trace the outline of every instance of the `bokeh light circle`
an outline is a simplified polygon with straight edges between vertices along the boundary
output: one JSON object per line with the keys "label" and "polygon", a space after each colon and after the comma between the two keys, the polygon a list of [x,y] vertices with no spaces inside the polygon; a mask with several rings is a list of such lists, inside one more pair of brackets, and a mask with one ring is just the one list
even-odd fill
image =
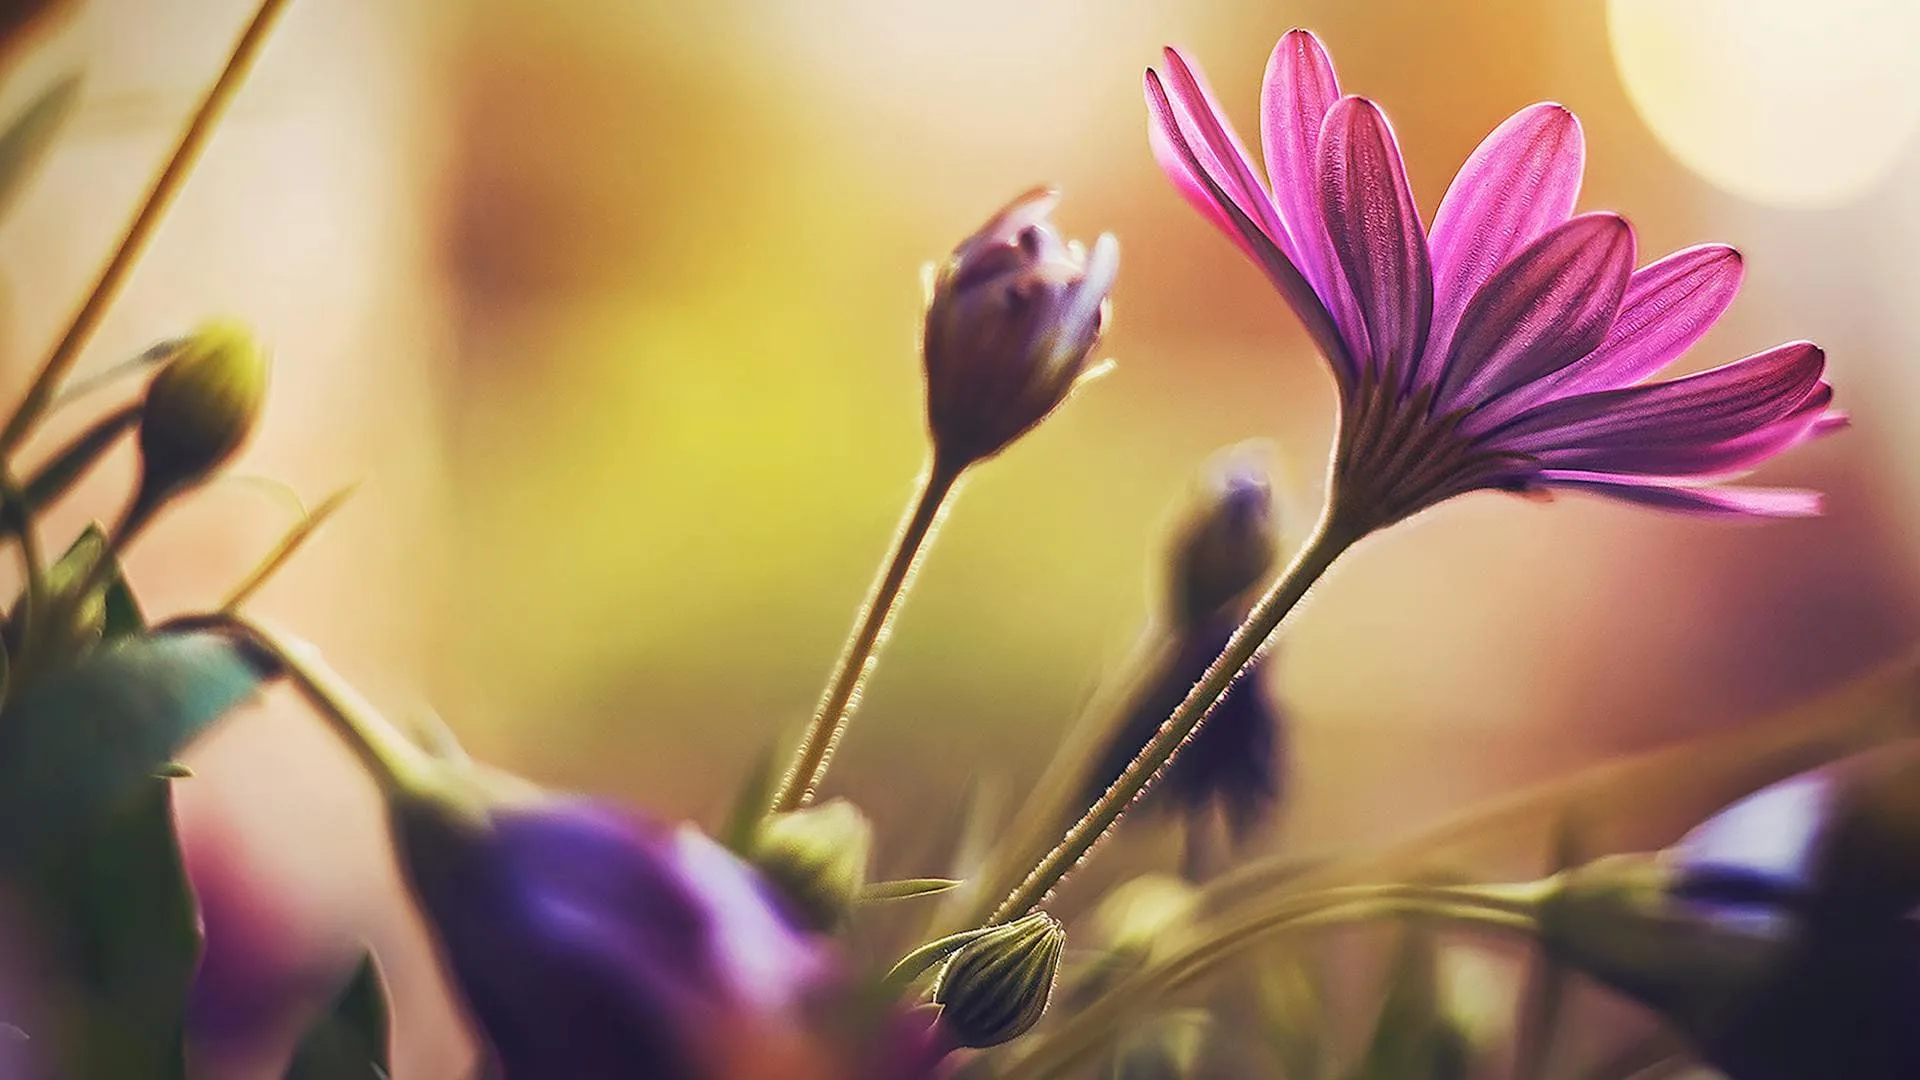
{"label": "bokeh light circle", "polygon": [[1894,168],[1920,125],[1920,0],[1608,0],[1608,24],[1614,59],[1629,98],[1662,145],[1689,169],[1730,193],[1767,205],[1799,207],[1837,206],[1866,192]]}

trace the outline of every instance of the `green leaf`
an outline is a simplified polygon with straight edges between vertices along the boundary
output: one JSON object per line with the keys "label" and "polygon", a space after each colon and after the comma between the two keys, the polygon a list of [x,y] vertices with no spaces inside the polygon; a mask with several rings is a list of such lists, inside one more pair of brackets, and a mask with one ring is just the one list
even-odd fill
{"label": "green leaf", "polygon": [[0,132],[0,218],[4,217],[38,171],[61,128],[79,100],[82,79],[76,72],[59,79],[16,116],[4,132]]}
{"label": "green leaf", "polygon": [[372,956],[364,958],[354,976],[327,1014],[303,1037],[284,1080],[386,1080],[389,1074],[389,1013],[384,988]]}
{"label": "green leaf", "polygon": [[69,843],[92,824],[118,812],[141,795],[150,779],[210,724],[255,694],[269,673],[257,657],[229,637],[215,631],[153,632],[119,640],[23,691],[0,720],[0,871],[34,857],[34,853]]}
{"label": "green leaf", "polygon": [[[28,509],[38,513],[68,492],[120,437],[135,428],[141,416],[141,405],[135,404],[119,409],[101,418],[63,447],[27,481],[24,493]],[[9,535],[18,531],[20,515],[11,513],[0,520],[0,524]]]}
{"label": "green leaf", "polygon": [[200,944],[196,909],[175,838],[169,783],[152,778],[139,785],[132,797],[70,834],[66,844],[40,852],[41,857],[17,872],[16,884],[30,900],[42,943],[48,948],[61,989],[60,1030],[54,1041],[62,1063],[61,1075],[83,1080],[181,1080],[184,1076],[183,1036],[187,996],[194,976]]}
{"label": "green leaf", "polygon": [[865,885],[859,900],[864,903],[894,901],[944,893],[963,884],[960,880],[945,878],[917,878],[878,882]]}
{"label": "green leaf", "polygon": [[1400,947],[1388,974],[1382,1003],[1361,1063],[1351,1076],[1356,1080],[1430,1080],[1434,1075],[1436,1042],[1441,1028],[1437,968],[1437,950],[1431,930],[1412,923],[1403,929]]}
{"label": "green leaf", "polygon": [[1325,990],[1315,968],[1297,949],[1276,950],[1257,966],[1257,994],[1262,1026],[1285,1080],[1321,1080],[1327,1071]]}
{"label": "green leaf", "polygon": [[717,838],[725,847],[744,858],[750,856],[768,811],[779,777],[777,763],[777,746],[769,743],[756,758],[737,789]]}

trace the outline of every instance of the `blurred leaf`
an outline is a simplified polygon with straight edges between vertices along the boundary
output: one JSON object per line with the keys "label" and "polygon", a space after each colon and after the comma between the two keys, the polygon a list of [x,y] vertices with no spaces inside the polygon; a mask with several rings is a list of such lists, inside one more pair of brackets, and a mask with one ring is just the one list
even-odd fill
{"label": "blurred leaf", "polygon": [[19,875],[18,885],[33,901],[40,927],[70,999],[61,1014],[62,1075],[84,1080],[179,1080],[185,1077],[183,1049],[186,1001],[196,967],[200,942],[196,910],[175,837],[169,781],[149,779],[128,799],[69,835],[68,843],[47,850]]}
{"label": "blurred leaf", "polygon": [[371,955],[363,959],[355,974],[326,1015],[302,1038],[284,1080],[385,1080],[389,1075],[389,1010],[384,985]]}
{"label": "blurred leaf", "polygon": [[1183,1080],[1192,1075],[1200,1060],[1213,1024],[1213,1018],[1204,1008],[1186,1008],[1172,1011],[1153,1018],[1136,1030],[1117,1047],[1108,1077],[1112,1080]]}
{"label": "blurred leaf", "polygon": [[[1521,1001],[1521,1014],[1515,1039],[1512,1080],[1542,1080],[1547,1075],[1569,980],[1567,967],[1536,944],[1533,948]],[[1586,862],[1585,831],[1572,811],[1563,811],[1555,829],[1546,877]]]}
{"label": "blurred leaf", "polygon": [[58,389],[49,408],[59,408],[91,392],[126,378],[141,374],[177,356],[189,342],[187,336],[160,340],[134,356],[87,375],[76,377]]}
{"label": "blurred leaf", "polygon": [[[78,101],[82,80],[78,74],[70,74],[55,82],[11,121],[5,131],[0,133],[0,219],[4,218],[35,175],[55,141],[57,134]],[[9,27],[25,20],[8,10],[0,19],[0,26]]]}
{"label": "blurred leaf", "polygon": [[750,856],[774,794],[778,779],[777,741],[766,746],[757,756],[737,789],[718,835],[720,842],[730,850],[744,858]]}
{"label": "blurred leaf", "polygon": [[[141,407],[136,404],[127,406],[103,417],[73,439],[28,480],[25,489],[27,507],[33,511],[41,511],[65,494],[106,451],[110,449],[117,439],[136,425],[141,415]],[[0,525],[10,535],[18,531],[19,515],[0,515]]]}
{"label": "blurred leaf", "polygon": [[144,785],[210,724],[259,691],[267,671],[258,658],[226,635],[210,631],[151,633],[123,639],[94,652],[70,669],[52,674],[20,694],[0,723],[0,867],[19,864],[50,848],[68,844],[96,822],[119,813],[146,790]]}
{"label": "blurred leaf", "polygon": [[1619,1048],[1612,1054],[1579,1074],[1583,1080],[1652,1080],[1656,1077],[1671,1075],[1676,1071],[1673,1066],[1685,1066],[1690,1060],[1685,1043],[1680,1036],[1665,1027],[1661,1027]]}
{"label": "blurred leaf", "polygon": [[[273,577],[332,516],[341,508],[357,489],[357,484],[350,484],[333,493],[309,511],[303,509],[300,520],[294,524],[274,547],[220,603],[218,610],[228,612],[236,610]],[[458,750],[457,741],[452,740],[451,733],[435,720],[454,752]]]}
{"label": "blurred leaf", "polygon": [[1265,1032],[1286,1080],[1319,1080],[1327,1072],[1327,1047],[1322,1034],[1326,1029],[1324,990],[1312,964],[1295,949],[1277,951],[1256,966],[1258,1002]]}
{"label": "blurred leaf", "polygon": [[1360,1064],[1351,1075],[1352,1080],[1436,1080],[1434,1058],[1442,1023],[1438,991],[1437,949],[1432,931],[1422,925],[1408,924],[1402,931],[1401,943],[1387,975],[1382,1002]]}
{"label": "blurred leaf", "polygon": [[921,878],[887,881],[868,884],[861,893],[860,900],[864,903],[894,901],[944,893],[961,885],[961,881],[944,878]]}

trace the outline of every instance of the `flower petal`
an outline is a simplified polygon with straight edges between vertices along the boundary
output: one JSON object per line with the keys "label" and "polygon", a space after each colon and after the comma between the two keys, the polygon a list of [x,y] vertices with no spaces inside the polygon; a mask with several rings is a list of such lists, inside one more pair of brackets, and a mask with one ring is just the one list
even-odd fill
{"label": "flower petal", "polygon": [[1538,475],[1549,487],[1589,491],[1650,507],[1712,518],[1779,518],[1819,516],[1823,509],[1823,497],[1819,492],[1787,488],[1724,487],[1695,487],[1651,482],[1644,479],[1573,471],[1547,470]]}
{"label": "flower petal", "polygon": [[1612,329],[1594,352],[1531,386],[1515,392],[1503,405],[1515,411],[1553,398],[1632,385],[1664,368],[1699,340],[1722,315],[1738,291],[1743,272],[1742,256],[1728,245],[1702,245],[1676,252],[1634,272]]}
{"label": "flower petal", "polygon": [[[1631,227],[1619,215],[1593,212],[1565,222],[1534,241],[1485,282],[1462,313],[1439,384],[1434,409],[1444,412],[1476,408],[1584,357],[1603,340],[1615,318],[1632,269],[1634,244]],[[1473,427],[1493,427],[1493,420],[1483,419]]]}
{"label": "flower petal", "polygon": [[1674,428],[1667,440],[1645,431],[1623,430],[1617,438],[1601,436],[1582,446],[1543,450],[1534,457],[1543,467],[1700,480],[1724,479],[1751,470],[1772,457],[1832,429],[1827,424],[1833,389],[1823,382],[1790,415],[1737,435],[1721,437],[1691,437],[1687,428]]}
{"label": "flower petal", "polygon": [[1145,74],[1146,98],[1150,114],[1150,131],[1158,132],[1183,168],[1179,175],[1169,171],[1178,187],[1188,178],[1207,192],[1207,204],[1220,216],[1214,220],[1225,220],[1242,247],[1266,273],[1326,357],[1343,386],[1351,383],[1357,370],[1352,354],[1330,315],[1308,281],[1252,217],[1234,203],[1217,180],[1204,171],[1192,142],[1182,129],[1180,119],[1157,72],[1150,69]]}
{"label": "flower petal", "polygon": [[1203,171],[1264,234],[1290,256],[1286,232],[1267,189],[1253,169],[1252,158],[1196,65],[1190,64],[1179,50],[1169,47],[1163,50],[1167,68],[1164,84],[1173,115]]}
{"label": "flower petal", "polygon": [[1427,332],[1432,306],[1432,278],[1424,231],[1405,176],[1404,164],[1389,123],[1373,101],[1351,96],[1340,99],[1328,110],[1319,141],[1323,210],[1332,247],[1343,268],[1367,330],[1371,368],[1405,389],[1409,387]]}
{"label": "flower petal", "polygon": [[1486,437],[1486,443],[1504,450],[1532,455],[1578,448],[1639,445],[1669,447],[1738,438],[1794,414],[1810,396],[1820,391],[1825,363],[1823,350],[1808,342],[1794,342],[1690,376],[1669,381],[1577,395],[1537,406]]}
{"label": "flower petal", "polygon": [[1353,298],[1331,248],[1321,209],[1317,146],[1325,115],[1340,94],[1332,63],[1318,39],[1309,31],[1294,29],[1284,35],[1271,54],[1263,82],[1261,109],[1264,153],[1273,200],[1288,237],[1283,246],[1329,308],[1349,342],[1356,342],[1355,355],[1364,354],[1364,333]]}
{"label": "flower petal", "polygon": [[1452,182],[1435,215],[1430,240],[1435,285],[1433,323],[1422,366],[1423,383],[1439,378],[1458,320],[1474,295],[1515,253],[1570,217],[1580,187],[1584,163],[1584,142],[1581,127],[1571,112],[1556,104],[1542,102],[1517,112],[1491,133],[1469,157]]}

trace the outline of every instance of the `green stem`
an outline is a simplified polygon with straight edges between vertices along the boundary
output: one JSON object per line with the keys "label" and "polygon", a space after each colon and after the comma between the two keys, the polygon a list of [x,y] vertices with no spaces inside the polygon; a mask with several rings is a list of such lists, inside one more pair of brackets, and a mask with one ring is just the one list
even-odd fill
{"label": "green stem", "polygon": [[[16,673],[29,671],[33,654],[37,652],[41,629],[48,615],[49,588],[47,570],[34,517],[35,511],[9,465],[0,464],[0,505],[7,515],[9,526],[17,532],[25,585],[21,609],[13,613],[20,656],[12,658],[9,667]],[[22,682],[18,678],[8,680],[9,693]]]}
{"label": "green stem", "polygon": [[1074,867],[1079,865],[1194,733],[1244,670],[1256,660],[1287,616],[1338,556],[1365,534],[1365,529],[1349,523],[1341,513],[1337,492],[1330,495],[1327,507],[1315,531],[1287,568],[1259,600],[1202,677],[1119,777],[998,907],[990,919],[996,923],[1019,917],[1043,901]]}
{"label": "green stem", "polygon": [[860,701],[862,686],[874,668],[895,617],[964,470],[935,454],[922,474],[914,500],[896,534],[889,558],[877,577],[860,612],[853,631],[832,672],[825,690],[770,806],[773,813],[792,811],[808,803],[826,774],[832,755]]}
{"label": "green stem", "polygon": [[0,432],[0,460],[16,448],[54,397],[108,309],[201,152],[214,127],[239,88],[287,0],[264,0],[237,41],[223,70],[204,97],[98,279],[36,375],[26,393]]}
{"label": "green stem", "polygon": [[1531,935],[1536,927],[1531,888],[1390,884],[1335,888],[1296,897],[1216,930],[1132,975],[1087,1008],[1073,1015],[1000,1076],[998,1080],[1039,1080],[1064,1075],[1102,1048],[1118,1025],[1150,1004],[1245,956],[1251,946],[1281,937],[1391,918],[1426,918],[1506,933]]}
{"label": "green stem", "polygon": [[1019,881],[1013,876],[1044,854],[1050,841],[1072,818],[1084,784],[1086,765],[1102,739],[1110,738],[1127,717],[1138,710],[1141,697],[1157,692],[1159,682],[1178,661],[1178,647],[1171,634],[1156,630],[1124,665],[1123,670],[1145,673],[1113,692],[1103,691],[1083,710],[1056,747],[1054,754],[1000,838],[993,843],[954,925],[976,925],[988,919],[1001,897]]}
{"label": "green stem", "polygon": [[288,637],[237,614],[219,613],[200,617],[195,621],[224,627],[238,633],[272,657],[291,686],[319,713],[388,795],[412,796],[428,792],[444,793],[449,786],[447,768],[402,733],[346,681],[321,660],[312,646]]}

